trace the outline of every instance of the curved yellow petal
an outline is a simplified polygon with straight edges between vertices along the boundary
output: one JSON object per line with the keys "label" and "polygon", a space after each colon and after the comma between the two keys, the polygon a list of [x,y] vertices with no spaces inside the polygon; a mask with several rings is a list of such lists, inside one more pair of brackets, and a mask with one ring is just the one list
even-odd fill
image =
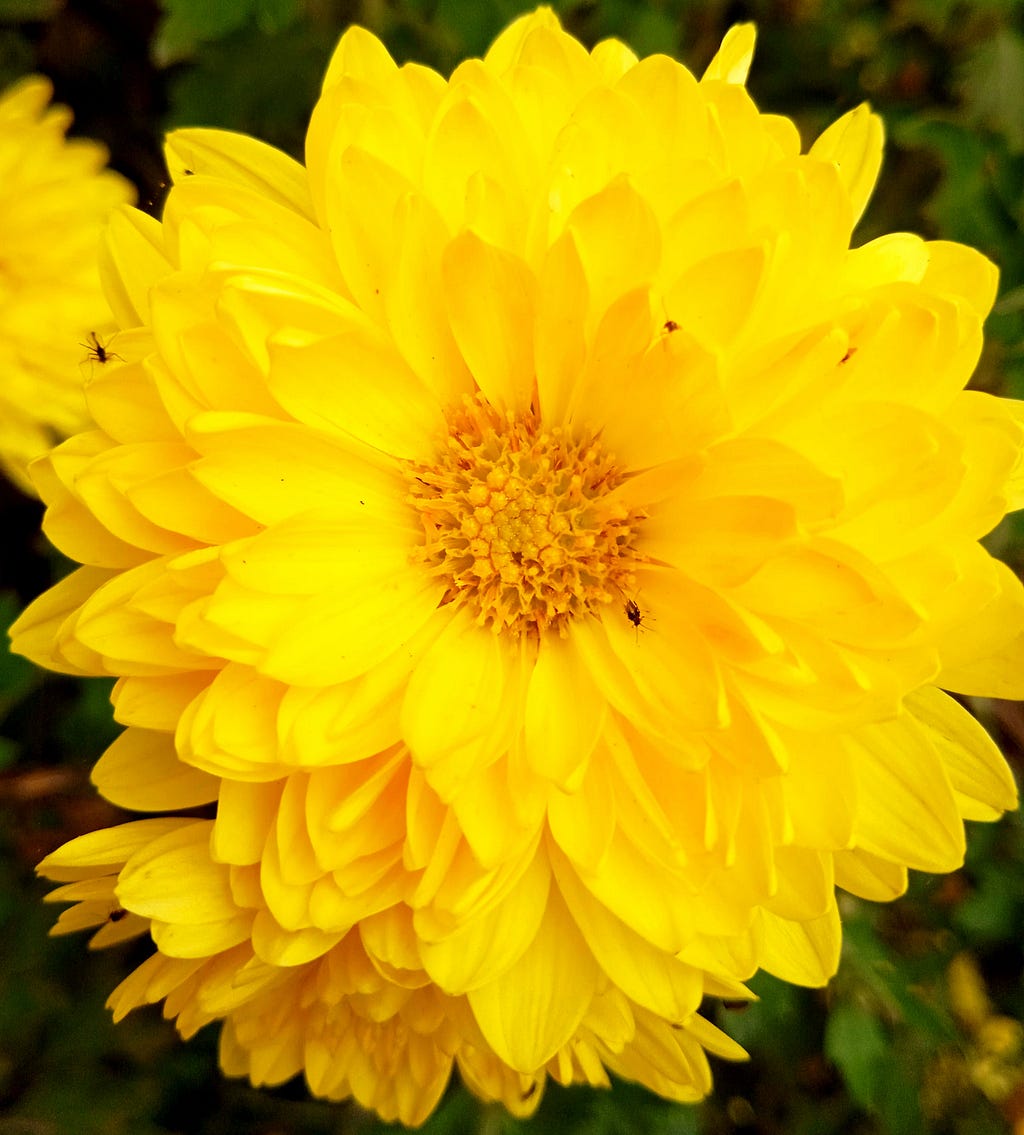
{"label": "curved yellow petal", "polygon": [[738,85],[745,84],[753,58],[756,38],[756,27],[752,22],[732,26],[727,32],[718,50],[703,74],[702,81],[715,80]]}
{"label": "curved yellow petal", "polygon": [[181,762],[174,745],[173,735],[134,728],[126,730],[106,751],[93,769],[92,780],[102,794],[122,807],[143,811],[161,811],[198,806],[217,799],[219,780]]}
{"label": "curved yellow petal", "polygon": [[581,934],[557,892],[552,889],[538,933],[521,958],[499,978],[467,994],[476,1021],[492,1048],[506,1063],[523,1074],[532,1074],[568,1042],[590,1005],[596,989],[597,966]]}
{"label": "curved yellow petal", "polygon": [[810,156],[820,160],[834,163],[851,201],[855,222],[862,215],[875,184],[881,166],[884,137],[884,131],[881,119],[871,111],[867,103],[862,103],[830,125],[816,140],[809,151]]}
{"label": "curved yellow petal", "polygon": [[217,178],[248,188],[305,216],[313,216],[305,171],[300,164],[281,151],[248,136],[228,131],[205,128],[189,128],[172,131],[165,141],[165,153],[168,169],[175,181],[194,176]]}

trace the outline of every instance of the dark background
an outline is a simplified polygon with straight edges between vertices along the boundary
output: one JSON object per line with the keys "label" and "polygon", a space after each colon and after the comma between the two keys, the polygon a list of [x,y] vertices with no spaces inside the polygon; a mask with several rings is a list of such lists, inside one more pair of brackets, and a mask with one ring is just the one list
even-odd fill
{"label": "dark background", "polygon": [[[841,971],[827,991],[800,990],[763,977],[752,983],[763,999],[743,1013],[709,1004],[706,1011],[752,1052],[747,1066],[716,1065],[716,1094],[701,1107],[675,1107],[625,1083],[608,1093],[549,1088],[536,1119],[519,1125],[498,1109],[481,1107],[456,1084],[425,1130],[431,1135],[459,1132],[644,1132],[653,1135],[929,1135],[1024,1135],[1024,950],[1024,839],[1015,815],[996,826],[971,824],[966,868],[946,878],[915,877],[906,899],[881,907],[843,897],[846,941]],[[615,34],[642,54],[663,50],[700,72],[731,22],[756,19],[760,38],[749,88],[762,108],[794,117],[807,145],[828,122],[867,97],[886,120],[888,147],[880,186],[857,235],[860,240],[898,229],[973,243],[1001,266],[1003,283],[975,386],[1024,396],[1024,4],[1019,0],[655,0],[567,0],[554,5],[568,30],[589,44]],[[44,906],[31,868],[46,852],[77,834],[127,818],[98,798],[87,781],[90,766],[113,736],[106,683],[43,675],[19,659],[0,655],[0,1135],[335,1135],[389,1131],[357,1108],[311,1101],[300,1081],[273,1092],[257,1091],[216,1073],[216,1026],[183,1045],[153,1007],[114,1027],[102,1003],[111,989],[148,951],[143,945],[90,954],[83,937],[47,938],[56,909]],[[301,157],[304,129],[329,54],[345,25],[359,21],[382,37],[398,61],[414,59],[448,72],[463,56],[480,53],[510,19],[533,5],[510,0],[168,0],[0,0],[0,87],[33,70],[47,74],[76,117],[74,131],[106,142],[113,165],[138,185],[140,206],[158,215],[167,186],[159,140],[172,125],[220,126],[252,133]],[[0,617],[5,625],[67,567],[37,534],[40,507],[0,485]],[[971,706],[998,737],[1021,779],[1024,709],[975,699]],[[989,538],[990,547],[1019,570],[1024,562],[1024,528],[1011,518]]]}

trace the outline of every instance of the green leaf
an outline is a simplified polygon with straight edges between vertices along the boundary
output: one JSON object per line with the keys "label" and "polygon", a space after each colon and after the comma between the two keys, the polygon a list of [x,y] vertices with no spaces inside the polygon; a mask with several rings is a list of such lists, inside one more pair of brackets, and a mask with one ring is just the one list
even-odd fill
{"label": "green leaf", "polygon": [[1024,286],[1019,286],[1003,294],[997,302],[993,310],[996,314],[1005,315],[1024,312]]}
{"label": "green leaf", "polygon": [[255,15],[257,26],[262,33],[273,35],[288,27],[295,19],[297,14],[297,0],[256,0],[255,9]]}
{"label": "green leaf", "polygon": [[962,87],[967,111],[972,119],[1003,134],[1012,152],[1024,152],[1024,37],[1010,28],[1002,27],[978,46],[962,70]]}
{"label": "green leaf", "polygon": [[452,40],[453,58],[482,55],[505,26],[522,13],[523,6],[509,0],[479,0],[469,5],[462,0],[439,0],[432,21],[445,30]]}
{"label": "green leaf", "polygon": [[887,1060],[884,1065],[880,1081],[881,1090],[876,1098],[876,1110],[882,1121],[887,1135],[922,1135],[929,1130],[922,1113],[920,1078],[924,1070],[916,1063],[908,1067],[907,1058],[901,1054],[901,1060]]}
{"label": "green leaf", "polygon": [[638,6],[629,27],[626,39],[630,46],[641,58],[649,54],[659,53],[674,54],[679,51],[680,30],[679,23],[667,13],[654,7]]}
{"label": "green leaf", "polygon": [[826,1026],[824,1042],[825,1053],[839,1071],[853,1099],[865,1110],[874,1110],[889,1055],[889,1046],[885,1031],[877,1019],[860,1006],[850,1003],[837,1005],[830,1015]]}
{"label": "green leaf", "polygon": [[333,28],[322,29],[307,22],[298,23],[273,36],[263,35],[252,25],[220,42],[207,45],[192,67],[184,68],[169,83],[171,107],[166,124],[170,127],[202,124],[249,133],[294,155],[300,155],[310,110],[314,104],[336,36]]}
{"label": "green leaf", "polygon": [[944,169],[942,180],[927,207],[927,211],[945,238],[973,245],[1007,267],[1006,258],[1019,240],[1019,231],[994,191],[991,173],[993,154],[977,131],[966,125],[938,118],[915,117],[898,123],[893,134],[901,145],[926,149],[935,153]]}
{"label": "green leaf", "polygon": [[871,924],[863,919],[850,919],[844,927],[844,961],[863,984],[880,1002],[886,1013],[935,1041],[952,1041],[956,1036],[955,1026],[947,1014],[926,998],[926,992],[918,989],[908,976],[906,960],[897,956],[882,943]]}
{"label": "green leaf", "polygon": [[33,665],[27,659],[9,652],[6,648],[6,631],[19,613],[17,601],[12,593],[0,594],[0,623],[4,636],[4,645],[0,652],[0,720],[29,692],[36,682],[38,673]]}
{"label": "green leaf", "polygon": [[984,863],[977,870],[976,888],[958,907],[954,915],[957,926],[973,943],[986,943],[1012,940],[1018,925],[1019,913],[1024,902],[1024,881],[1019,872],[1009,875],[999,863]]}
{"label": "green leaf", "polygon": [[793,1062],[806,1051],[808,1045],[806,1005],[807,991],[787,984],[761,971],[747,985],[759,997],[742,1011],[727,1009],[720,1004],[716,1024],[750,1052],[768,1053]]}
{"label": "green leaf", "polygon": [[0,22],[41,21],[49,19],[58,11],[61,6],[60,0],[0,0]]}
{"label": "green leaf", "polygon": [[258,0],[164,0],[164,17],[159,28],[154,46],[155,59],[162,65],[192,57],[198,44],[218,40],[244,26],[255,12]]}

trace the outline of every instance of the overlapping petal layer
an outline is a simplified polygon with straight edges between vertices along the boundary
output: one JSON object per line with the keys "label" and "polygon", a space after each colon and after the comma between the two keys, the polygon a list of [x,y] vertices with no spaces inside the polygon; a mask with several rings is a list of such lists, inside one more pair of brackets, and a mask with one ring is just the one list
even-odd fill
{"label": "overlapping petal layer", "polygon": [[48,106],[52,91],[49,81],[32,75],[0,93],[0,421],[0,469],[25,491],[35,492],[26,470],[29,461],[47,450],[58,439],[83,428],[89,419],[82,390],[87,370],[103,365],[113,329],[95,263],[103,223],[112,208],[132,200],[135,195],[127,180],[105,167],[107,155],[102,145],[82,139],[64,140],[72,116],[65,106]]}
{"label": "overlapping petal layer", "polygon": [[224,1069],[270,1084],[304,1071],[313,1091],[419,1124],[436,1104],[454,1063],[473,1092],[528,1115],[546,1081],[606,1083],[606,1068],[677,1100],[697,1100],[711,1084],[705,1053],[741,1054],[696,1011],[704,995],[738,997],[758,967],[797,983],[824,984],[839,960],[838,886],[875,900],[901,893],[908,868],[949,871],[962,861],[964,819],[994,819],[1017,801],[1012,777],[990,739],[948,692],[1022,695],[1024,598],[1019,582],[976,542],[1021,500],[1022,412],[1016,404],[966,391],[995,289],[995,269],[969,248],[897,234],[851,250],[851,234],[881,163],[881,126],[865,107],[850,113],[803,153],[791,122],[759,113],[744,90],[753,29],[734,29],[701,82],[666,57],[639,60],[617,42],[586,51],[544,9],[511,25],[483,60],[463,63],[448,82],[418,66],[396,67],[376,39],[356,27],[342,37],[309,128],[306,169],[251,139],[201,129],[172,134],[167,157],[175,181],[161,224],[126,210],[112,224],[104,265],[121,358],[94,377],[88,396],[97,427],[35,465],[51,540],[85,566],[24,613],[14,647],[58,670],[116,676],[115,717],[128,728],[95,768],[98,788],[117,804],[148,812],[216,803],[214,819],[148,819],[74,841],[40,866],[102,940],[148,929],[158,950],[111,998],[116,1014],[159,999],[185,1035],[221,1018]]}

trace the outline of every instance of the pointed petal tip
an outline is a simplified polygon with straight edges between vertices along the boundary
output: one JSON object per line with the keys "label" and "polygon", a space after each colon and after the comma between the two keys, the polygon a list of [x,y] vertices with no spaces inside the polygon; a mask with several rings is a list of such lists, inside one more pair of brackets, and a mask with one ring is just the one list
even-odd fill
{"label": "pointed petal tip", "polygon": [[833,162],[850,199],[855,224],[863,213],[872,192],[880,170],[884,143],[884,126],[881,118],[872,111],[869,103],[862,102],[830,125],[811,146],[809,153],[813,158]]}
{"label": "pointed petal tip", "polygon": [[733,25],[727,32],[718,50],[702,76],[702,81],[717,80],[736,85],[745,85],[753,58],[756,40],[756,25],[751,22]]}

